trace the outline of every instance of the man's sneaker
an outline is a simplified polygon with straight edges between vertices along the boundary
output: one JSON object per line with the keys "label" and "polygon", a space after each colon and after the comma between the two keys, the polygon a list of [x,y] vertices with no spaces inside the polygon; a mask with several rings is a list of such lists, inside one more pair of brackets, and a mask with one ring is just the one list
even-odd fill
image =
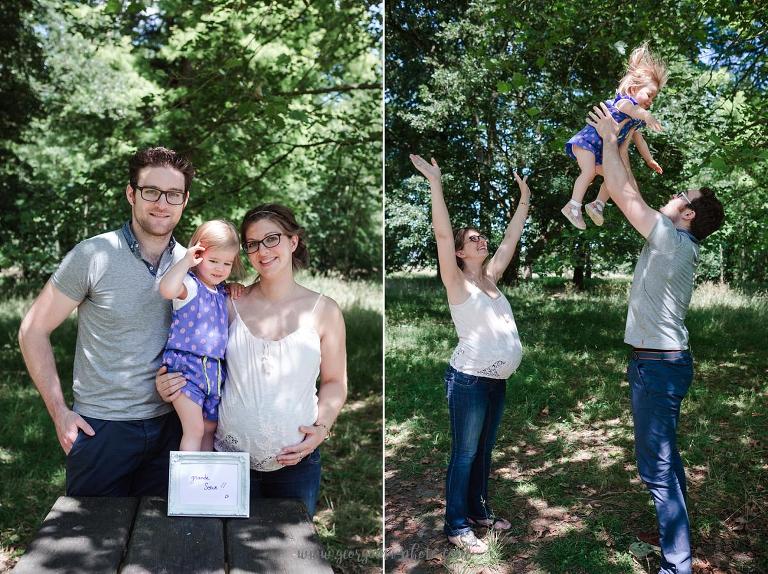
{"label": "man's sneaker", "polygon": [[598,226],[602,226],[604,222],[604,218],[603,213],[604,205],[600,202],[594,201],[585,205],[585,210],[587,214],[594,223],[594,224]]}
{"label": "man's sneaker", "polygon": [[576,227],[582,230],[586,229],[586,225],[583,219],[581,212],[581,208],[576,206],[569,202],[561,209],[561,213]]}

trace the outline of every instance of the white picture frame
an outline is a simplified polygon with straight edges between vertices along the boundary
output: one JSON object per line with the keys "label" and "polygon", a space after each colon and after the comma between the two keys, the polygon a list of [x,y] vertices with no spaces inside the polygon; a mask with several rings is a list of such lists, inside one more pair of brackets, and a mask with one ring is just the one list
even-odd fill
{"label": "white picture frame", "polygon": [[249,517],[250,477],[249,454],[242,452],[194,452],[170,451],[168,500],[168,516]]}

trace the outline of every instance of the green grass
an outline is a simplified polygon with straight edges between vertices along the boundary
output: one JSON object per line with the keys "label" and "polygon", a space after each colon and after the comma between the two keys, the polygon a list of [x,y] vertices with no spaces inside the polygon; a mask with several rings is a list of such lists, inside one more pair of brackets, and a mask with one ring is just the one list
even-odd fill
{"label": "green grass", "polygon": [[[382,532],[382,415],[382,293],[381,284],[361,281],[347,282],[338,279],[301,275],[300,282],[335,299],[343,309],[347,332],[349,394],[347,402],[334,427],[332,438],[323,445],[323,477],[315,524],[329,559],[338,572],[371,572],[380,571]],[[31,302],[31,297],[4,299],[0,306],[0,438],[0,572],[10,567],[22,553],[56,498],[65,492],[65,459],[44,405],[26,372],[18,347],[16,336],[21,318]],[[71,402],[71,375],[76,333],[76,321],[71,317],[52,336],[53,347],[67,399]]]}
{"label": "green grass", "polygon": [[[637,532],[655,530],[655,515],[649,496],[636,475],[626,369],[627,347],[622,343],[629,283],[625,280],[595,280],[586,292],[573,292],[564,282],[550,279],[532,281],[504,290],[513,308],[524,348],[522,367],[508,381],[505,414],[499,431],[490,488],[494,510],[514,523],[512,535],[501,539],[500,556],[485,565],[451,551],[442,536],[443,482],[451,445],[442,377],[456,339],[442,285],[431,276],[394,276],[386,281],[386,500],[388,564],[394,568],[405,550],[420,541],[443,559],[423,565],[470,572],[505,564],[515,572],[614,574],[656,572],[658,559],[636,561],[627,551]],[[768,353],[765,346],[768,299],[765,294],[744,294],[721,285],[703,284],[696,289],[687,320],[696,369],[694,383],[683,405],[679,438],[688,477],[694,558],[725,572],[755,573],[768,571],[768,381]]]}

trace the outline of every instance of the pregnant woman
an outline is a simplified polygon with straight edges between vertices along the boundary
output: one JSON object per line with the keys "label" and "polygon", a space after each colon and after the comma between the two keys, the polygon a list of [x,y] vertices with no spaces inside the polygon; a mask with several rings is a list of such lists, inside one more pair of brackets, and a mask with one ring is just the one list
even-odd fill
{"label": "pregnant woman", "polygon": [[450,311],[459,339],[444,378],[450,418],[451,442],[451,455],[446,478],[446,507],[444,531],[451,543],[472,554],[487,552],[488,546],[473,533],[472,525],[506,531],[512,527],[507,520],[494,516],[488,501],[488,483],[492,451],[503,412],[506,380],[520,365],[522,348],[509,302],[497,287],[497,283],[512,259],[527,217],[530,195],[526,180],[514,174],[521,193],[517,209],[506,229],[503,240],[488,263],[488,238],[473,227],[464,227],[453,231],[443,194],[440,169],[434,159],[429,163],[419,156],[410,155],[413,164],[430,182],[433,226],[437,244],[440,276],[446,289]]}
{"label": "pregnant woman", "polygon": [[[242,246],[259,278],[235,301],[229,300],[229,334],[226,352],[229,379],[223,389],[214,446],[215,450],[249,452],[251,468],[251,497],[299,498],[303,501],[310,516],[314,516],[320,483],[320,445],[327,436],[347,396],[345,328],[341,311],[333,300],[299,285],[294,278],[294,272],[308,264],[308,253],[303,230],[297,223],[291,210],[281,205],[259,205],[245,214],[240,230]],[[157,378],[157,390],[166,401],[175,399],[184,381],[175,373],[161,374]]]}

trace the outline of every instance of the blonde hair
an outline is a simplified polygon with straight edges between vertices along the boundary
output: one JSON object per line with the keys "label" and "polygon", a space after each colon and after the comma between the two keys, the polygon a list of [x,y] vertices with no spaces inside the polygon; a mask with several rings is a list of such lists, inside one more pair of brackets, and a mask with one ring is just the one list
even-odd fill
{"label": "blonde hair", "polygon": [[240,243],[237,229],[231,222],[224,220],[210,220],[202,224],[196,229],[191,238],[189,244],[190,248],[199,242],[204,248],[235,249],[237,253],[233,261],[231,276],[237,277],[241,277],[245,275],[245,270],[240,258]]}
{"label": "blonde hair", "polygon": [[629,95],[630,90],[634,88],[641,88],[651,83],[655,83],[659,92],[666,85],[668,77],[668,70],[666,64],[654,54],[650,51],[647,41],[640,46],[634,49],[629,58],[626,71],[618,87],[618,92],[622,94]]}

